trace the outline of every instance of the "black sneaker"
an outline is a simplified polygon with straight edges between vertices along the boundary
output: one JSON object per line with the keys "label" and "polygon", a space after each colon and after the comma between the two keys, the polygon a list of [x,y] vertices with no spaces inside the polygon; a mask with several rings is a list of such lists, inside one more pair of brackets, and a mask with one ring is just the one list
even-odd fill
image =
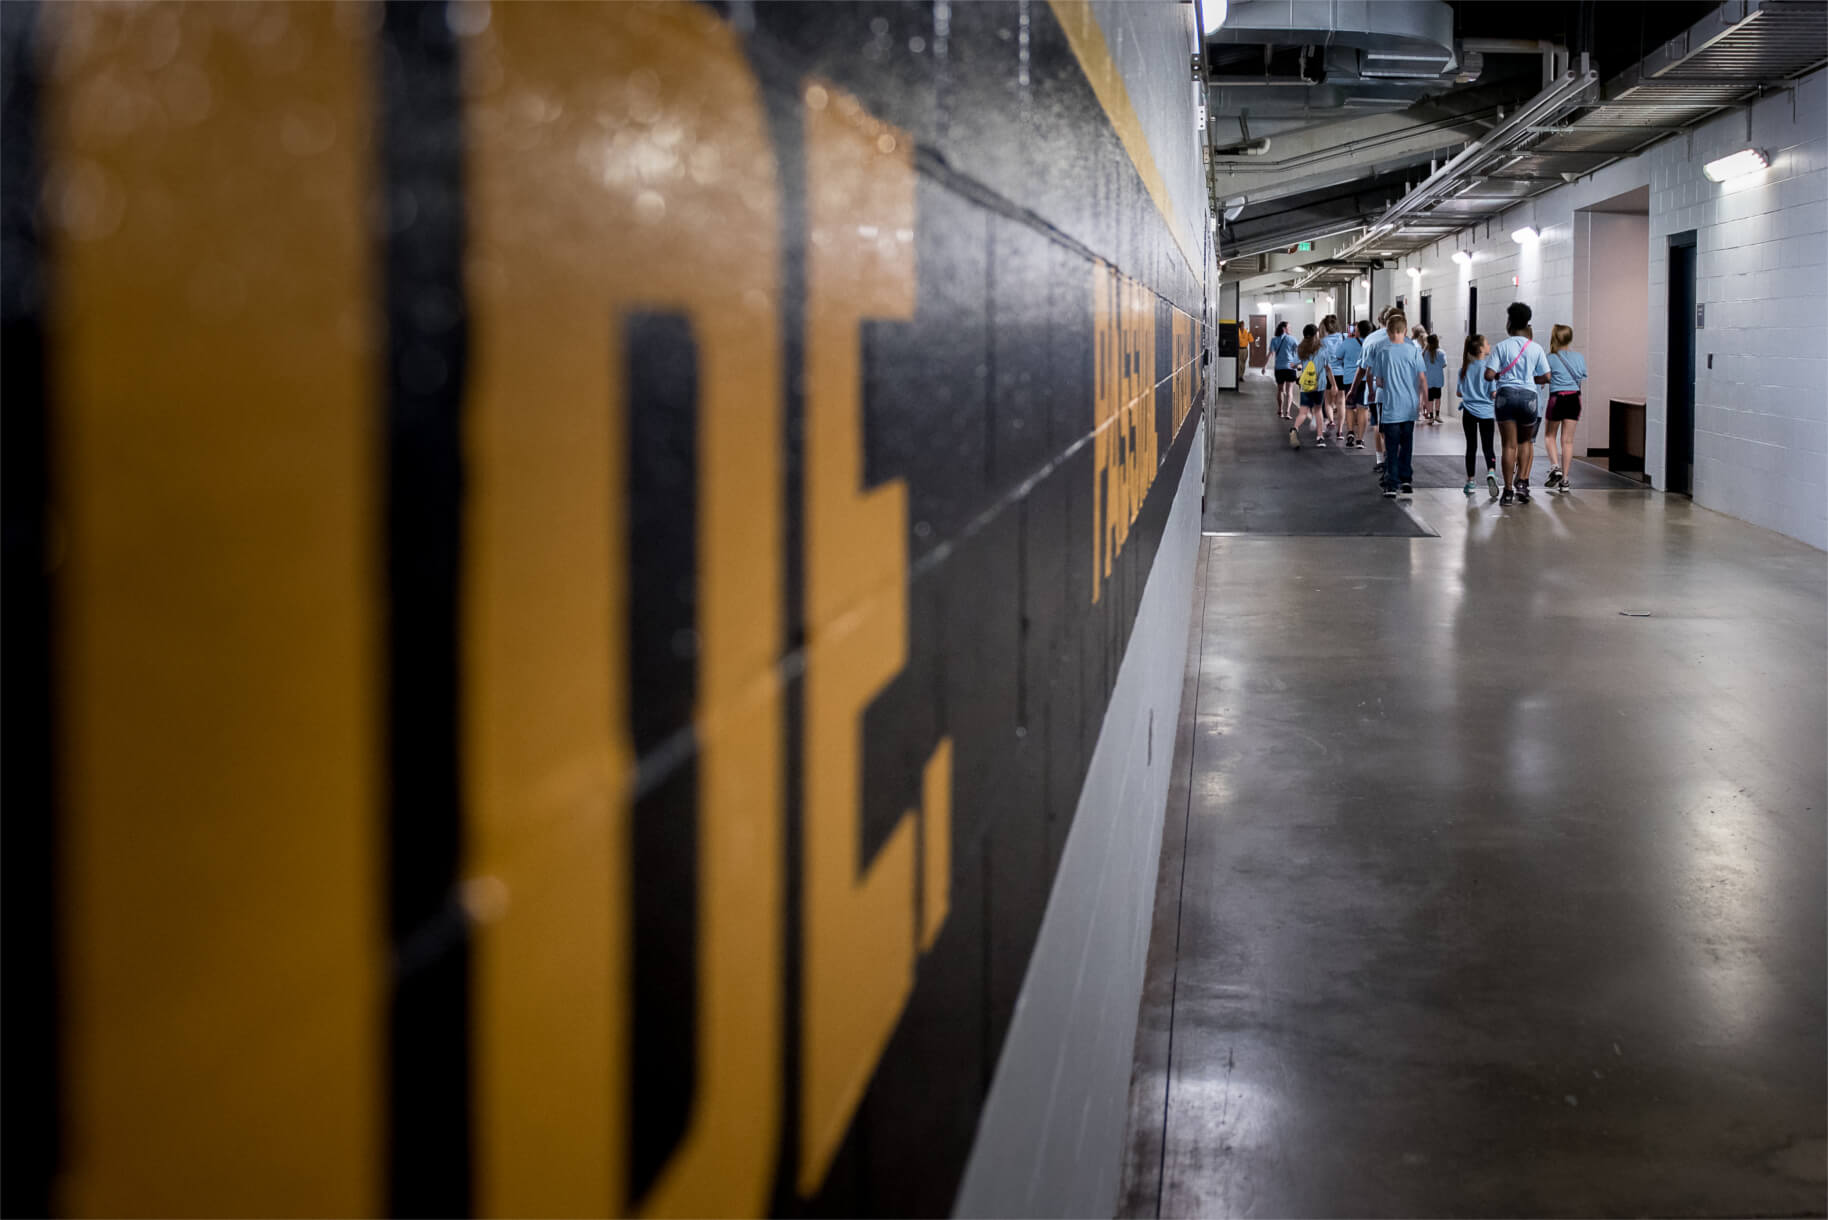
{"label": "black sneaker", "polygon": [[1395,499],[1398,493],[1395,487],[1385,486],[1382,492],[1383,497],[1389,499]]}
{"label": "black sneaker", "polygon": [[1355,433],[1347,433],[1345,442],[1346,448],[1353,448],[1358,447],[1359,443]]}
{"label": "black sneaker", "polygon": [[1515,494],[1511,488],[1505,487],[1499,499],[1500,506],[1505,506],[1512,505],[1515,500]]}
{"label": "black sneaker", "polygon": [[1565,494],[1571,492],[1571,484],[1564,473],[1556,488],[1557,493]]}
{"label": "black sneaker", "polygon": [[1554,489],[1565,477],[1562,471],[1559,467],[1552,467],[1545,481],[1544,485],[1546,489]]}
{"label": "black sneaker", "polygon": [[1324,448],[1329,446],[1325,435],[1323,434],[1316,438],[1316,442],[1315,443],[1317,448]]}
{"label": "black sneaker", "polygon": [[1413,495],[1413,485],[1408,482],[1403,482],[1400,487],[1401,494],[1405,496],[1409,496]]}
{"label": "black sneaker", "polygon": [[1532,499],[1528,484],[1524,483],[1517,488],[1516,497],[1519,503],[1528,503]]}

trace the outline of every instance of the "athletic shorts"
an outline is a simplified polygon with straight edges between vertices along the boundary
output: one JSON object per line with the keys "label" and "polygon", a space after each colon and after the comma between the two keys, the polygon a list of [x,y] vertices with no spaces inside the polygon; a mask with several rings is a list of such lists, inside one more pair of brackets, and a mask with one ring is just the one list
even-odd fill
{"label": "athletic shorts", "polygon": [[1580,391],[1551,392],[1548,403],[1546,416],[1547,420],[1579,420],[1582,406]]}
{"label": "athletic shorts", "polygon": [[1293,383],[1297,381],[1297,374],[1295,370],[1289,369],[1279,369],[1275,371],[1275,379],[1277,383],[1282,384]]}
{"label": "athletic shorts", "polygon": [[1349,390],[1346,402],[1347,407],[1362,408],[1365,404],[1365,386],[1361,384]]}
{"label": "athletic shorts", "polygon": [[1428,398],[1430,402],[1438,402],[1442,396],[1442,387],[1430,387],[1428,391]]}
{"label": "athletic shorts", "polygon": [[1305,408],[1318,408],[1324,405],[1324,393],[1318,389],[1313,391],[1300,391],[1300,405]]}
{"label": "athletic shorts", "polygon": [[1374,428],[1380,426],[1381,422],[1381,415],[1380,404],[1375,401],[1368,404],[1370,426]]}
{"label": "athletic shorts", "polygon": [[1522,429],[1527,429],[1531,437],[1538,422],[1537,397],[1533,390],[1515,386],[1499,386],[1494,396],[1494,418],[1500,422],[1510,422]]}

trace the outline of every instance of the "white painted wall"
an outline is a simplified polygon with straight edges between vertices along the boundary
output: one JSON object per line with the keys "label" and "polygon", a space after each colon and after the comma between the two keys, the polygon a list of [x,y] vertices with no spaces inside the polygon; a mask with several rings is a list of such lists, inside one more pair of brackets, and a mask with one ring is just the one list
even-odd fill
{"label": "white painted wall", "polygon": [[[1577,453],[1609,447],[1610,400],[1615,397],[1642,398],[1647,397],[1649,302],[1648,274],[1649,220],[1647,215],[1581,211],[1575,214],[1575,258],[1571,324],[1575,332],[1574,349],[1584,354],[1591,375],[1583,391],[1584,409],[1575,440]],[[1548,340],[1548,331],[1538,330],[1539,337]]]}
{"label": "white painted wall", "polygon": [[1668,237],[1692,229],[1698,234],[1697,289],[1707,320],[1697,337],[1695,479],[1696,502],[1828,549],[1828,73],[1816,72],[1790,93],[1768,96],[1753,107],[1751,142],[1771,158],[1769,170],[1734,182],[1713,184],[1700,172],[1704,162],[1747,146],[1745,111],[1724,115],[1685,137],[1664,142],[1645,155],[1651,176],[1647,465],[1657,486],[1662,484],[1666,395]]}

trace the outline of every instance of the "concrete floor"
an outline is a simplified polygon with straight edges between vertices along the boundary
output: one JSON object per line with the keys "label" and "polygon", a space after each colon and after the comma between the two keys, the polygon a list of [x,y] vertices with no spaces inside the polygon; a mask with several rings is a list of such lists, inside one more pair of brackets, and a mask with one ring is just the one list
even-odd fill
{"label": "concrete floor", "polygon": [[[1365,473],[1363,512],[1408,512],[1439,537],[1206,537],[1136,1059],[1122,1214],[1177,1216],[1823,1215],[1828,1194],[1828,559],[1814,549],[1657,492],[1583,491],[1508,509],[1454,490],[1419,490],[1409,509],[1379,500]],[[1304,459],[1284,449],[1266,387],[1224,396],[1212,480],[1239,477],[1238,464]],[[1417,448],[1453,448],[1460,430],[1453,419]]]}

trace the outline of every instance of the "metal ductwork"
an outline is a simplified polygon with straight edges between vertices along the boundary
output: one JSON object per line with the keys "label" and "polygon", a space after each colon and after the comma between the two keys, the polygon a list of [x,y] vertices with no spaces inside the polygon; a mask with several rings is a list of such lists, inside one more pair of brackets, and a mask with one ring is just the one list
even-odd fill
{"label": "metal ductwork", "polygon": [[[1597,87],[1598,73],[1590,68],[1584,55],[1579,70],[1567,72],[1484,137],[1474,142],[1393,204],[1358,239],[1339,250],[1335,257],[1346,260],[1378,243],[1380,239],[1405,225],[1427,225],[1429,210],[1502,161],[1513,157],[1515,150],[1533,139],[1538,129],[1581,105]],[[1465,219],[1455,217],[1444,222],[1449,232],[1464,226]],[[1295,286],[1301,288],[1322,273],[1318,269],[1297,280]]]}

